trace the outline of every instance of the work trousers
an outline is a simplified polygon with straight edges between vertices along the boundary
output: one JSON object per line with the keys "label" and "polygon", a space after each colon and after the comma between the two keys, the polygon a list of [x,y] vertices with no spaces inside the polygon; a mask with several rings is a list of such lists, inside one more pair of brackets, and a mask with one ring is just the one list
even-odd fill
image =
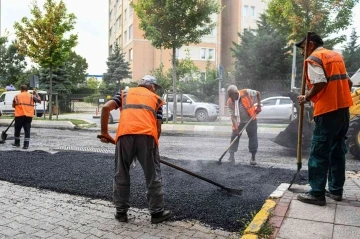
{"label": "work trousers", "polygon": [[15,117],[14,127],[15,129],[14,134],[15,140],[15,144],[20,144],[20,133],[22,128],[24,128],[25,137],[24,140],[24,144],[25,146],[29,146],[30,135],[30,131],[31,127],[32,117],[22,116],[18,116],[20,117]]}
{"label": "work trousers", "polygon": [[164,209],[164,200],[162,186],[162,179],[160,165],[160,158],[158,148],[153,137],[146,135],[125,135],[120,137],[116,144],[115,163],[115,174],[113,188],[113,198],[115,206],[118,212],[126,212],[130,206],[129,198],[130,196],[130,174],[129,174],[131,163],[135,157],[143,169],[145,176],[147,191],[147,199],[149,210],[151,214],[163,211]]}
{"label": "work trousers", "polygon": [[[249,139],[248,146],[249,152],[253,153],[254,154],[256,153],[258,148],[257,125],[257,120],[255,119],[251,121],[245,130],[246,130]],[[230,147],[229,151],[230,153],[237,152],[240,138],[241,136],[234,142],[234,144]],[[237,135],[236,134],[234,129],[232,132],[231,139],[230,143],[231,142],[234,140]],[[244,127],[246,124],[246,122],[239,124],[239,131],[241,131]]]}
{"label": "work trousers", "polygon": [[347,148],[345,142],[347,133],[349,126],[349,119],[350,117],[348,108],[344,108],[314,117],[315,125],[312,139],[310,155],[308,165],[309,183],[311,187],[310,193],[315,196],[321,196],[325,194],[326,181],[328,180],[329,191],[334,194],[338,195],[342,195],[343,191],[343,186],[345,182],[345,156],[347,152]]}

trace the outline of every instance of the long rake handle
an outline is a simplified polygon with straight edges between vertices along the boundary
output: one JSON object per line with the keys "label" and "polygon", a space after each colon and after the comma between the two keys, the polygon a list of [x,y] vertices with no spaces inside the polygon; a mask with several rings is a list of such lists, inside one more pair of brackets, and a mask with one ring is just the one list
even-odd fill
{"label": "long rake handle", "polygon": [[10,127],[11,127],[15,120],[15,117],[9,125],[4,132],[6,133]]}
{"label": "long rake handle", "polygon": [[[234,190],[230,188],[224,186],[218,183],[204,177],[194,173],[185,169],[170,163],[162,160],[160,159],[159,161],[163,164],[167,165],[168,166],[186,173],[190,175],[198,178],[202,180],[212,184],[221,188],[229,192],[235,191],[234,192],[239,191],[241,190]],[[114,141],[110,139],[106,139],[110,141],[110,143],[115,144],[115,141]],[[98,135],[97,138],[101,139],[104,136]]]}
{"label": "long rake handle", "polygon": [[245,130],[252,120],[254,120],[257,114],[255,114],[246,124],[243,128],[230,144],[228,148],[225,151],[220,157],[218,160],[218,161],[220,164],[222,159],[231,147],[241,135],[243,132]]}

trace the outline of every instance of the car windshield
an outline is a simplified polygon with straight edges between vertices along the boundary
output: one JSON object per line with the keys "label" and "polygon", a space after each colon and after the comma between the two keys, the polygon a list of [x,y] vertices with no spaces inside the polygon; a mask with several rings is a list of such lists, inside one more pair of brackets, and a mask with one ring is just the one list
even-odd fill
{"label": "car windshield", "polygon": [[193,95],[187,95],[195,102],[202,102],[200,99]]}

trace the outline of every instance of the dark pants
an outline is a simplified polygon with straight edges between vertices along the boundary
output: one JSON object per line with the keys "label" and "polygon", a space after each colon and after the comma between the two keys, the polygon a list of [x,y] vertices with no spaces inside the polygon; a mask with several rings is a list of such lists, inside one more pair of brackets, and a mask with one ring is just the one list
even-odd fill
{"label": "dark pants", "polygon": [[19,117],[15,117],[15,122],[14,126],[15,130],[14,134],[15,140],[15,144],[20,144],[20,133],[22,128],[24,128],[25,137],[24,140],[24,146],[29,146],[30,135],[30,131],[31,127],[32,117],[21,116]]}
{"label": "dark pants", "polygon": [[163,211],[164,209],[164,202],[162,186],[162,179],[159,159],[160,159],[158,148],[153,137],[145,135],[125,135],[120,137],[116,144],[115,163],[115,173],[113,189],[113,198],[115,206],[118,212],[126,212],[130,206],[129,198],[130,196],[130,175],[129,173],[131,164],[134,158],[140,163],[143,169],[145,176],[147,191],[147,199],[149,210],[151,214]]}
{"label": "dark pants", "polygon": [[348,108],[343,108],[335,111],[314,117],[315,125],[312,140],[310,156],[308,164],[309,183],[311,187],[310,193],[315,196],[321,196],[325,194],[326,181],[328,180],[329,191],[337,195],[342,195],[343,191],[343,186],[345,182],[345,155],[347,152],[347,148],[345,142],[347,133],[349,126],[349,119],[350,117]]}
{"label": "dark pants", "polygon": [[[254,119],[249,124],[246,129],[247,134],[249,139],[248,147],[250,152],[255,154],[257,151],[258,147],[257,128],[257,121],[258,120]],[[234,144],[230,147],[229,151],[230,153],[237,152],[240,138],[241,136],[234,142]],[[234,129],[232,132],[231,139],[230,143],[231,142],[234,140],[237,135],[236,135]],[[247,124],[245,123],[240,123],[239,126],[239,131],[241,131],[244,127]]]}

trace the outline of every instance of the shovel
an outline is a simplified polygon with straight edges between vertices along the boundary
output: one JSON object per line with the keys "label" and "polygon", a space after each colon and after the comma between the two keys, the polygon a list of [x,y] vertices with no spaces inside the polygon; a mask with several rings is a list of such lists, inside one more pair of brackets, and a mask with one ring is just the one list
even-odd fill
{"label": "shovel", "polygon": [[241,135],[243,132],[245,130],[252,120],[254,120],[257,114],[255,114],[245,125],[239,133],[233,140],[230,144],[228,148],[225,151],[220,157],[217,162],[220,166],[222,163],[222,159],[231,147]]}
{"label": "shovel", "polygon": [[6,133],[10,127],[11,127],[15,120],[15,117],[5,131],[2,131],[1,135],[1,139],[4,143],[6,141],[7,137],[7,133]]}
{"label": "shovel", "polygon": [[[218,183],[204,177],[194,173],[185,169],[170,163],[166,161],[161,160],[159,160],[161,163],[173,168],[186,173],[190,175],[198,178],[202,180],[212,184],[216,186],[221,188],[221,189],[226,191],[229,193],[237,195],[241,195],[243,190],[241,189],[234,189],[226,187]],[[115,142],[111,139],[106,138],[110,143],[115,144]],[[101,135],[97,135],[97,138],[102,139],[100,138],[105,138],[105,137]]]}
{"label": "shovel", "polygon": [[[290,189],[292,185],[299,175],[302,167],[302,138],[303,124],[304,108],[304,104],[303,104],[301,106],[300,104],[299,122],[298,129],[298,133],[297,154],[297,171],[293,177],[293,178],[288,188],[289,189]],[[305,61],[303,67],[302,78],[301,95],[304,95],[305,93],[306,80],[305,76],[306,72],[306,65]],[[307,51],[309,46],[310,38],[310,32],[307,33],[305,48],[304,51],[304,60],[306,60],[308,56]]]}

